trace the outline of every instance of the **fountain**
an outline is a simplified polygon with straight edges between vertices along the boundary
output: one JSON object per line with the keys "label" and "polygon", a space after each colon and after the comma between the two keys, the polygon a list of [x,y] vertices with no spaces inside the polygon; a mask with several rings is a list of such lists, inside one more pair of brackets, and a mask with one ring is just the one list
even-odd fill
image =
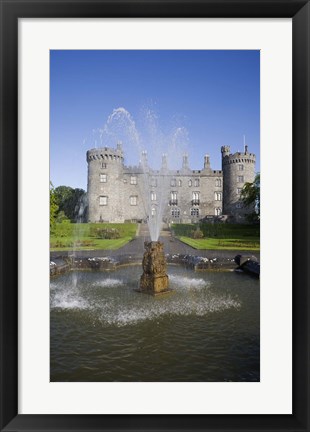
{"label": "fountain", "polygon": [[[120,107],[114,110],[103,127],[100,131],[100,145],[112,145],[116,140],[119,144],[123,141],[132,148],[130,153],[137,151],[141,157],[139,167],[129,167],[143,174],[143,183],[138,185],[140,190],[145,214],[144,218],[147,222],[151,242],[145,242],[145,251],[143,259],[143,274],[140,280],[140,285],[137,291],[154,295],[169,292],[169,283],[166,271],[167,266],[163,249],[163,243],[159,242],[159,238],[165,210],[168,206],[170,179],[168,173],[168,158],[171,157],[171,161],[175,161],[176,157],[184,153],[184,147],[188,132],[182,127],[175,128],[171,134],[164,134],[156,123],[157,117],[153,111],[147,110],[145,114],[146,127],[138,131],[136,124],[130,113],[124,108]],[[151,152],[152,163],[159,163],[158,157],[162,154],[161,168],[157,171],[150,167],[148,163],[148,154],[147,147]],[[153,179],[155,175],[156,183],[154,190]]]}
{"label": "fountain", "polygon": [[150,294],[157,295],[165,293],[170,292],[169,287],[169,282],[167,272],[167,265],[163,250],[163,243],[156,241],[149,242],[145,242],[144,245],[146,250],[145,250],[142,263],[143,273],[140,279],[140,287],[138,291],[141,292]]}

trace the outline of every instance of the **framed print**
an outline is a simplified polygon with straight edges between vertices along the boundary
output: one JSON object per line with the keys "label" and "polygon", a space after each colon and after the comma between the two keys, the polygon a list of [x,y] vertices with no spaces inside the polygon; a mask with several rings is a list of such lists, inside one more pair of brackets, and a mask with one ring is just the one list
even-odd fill
{"label": "framed print", "polygon": [[[309,430],[308,304],[309,82],[309,1],[250,2],[150,2],[129,2],[1,2],[2,54],[1,117],[1,431],[26,430],[274,430]],[[237,265],[252,276],[215,270],[232,270]],[[249,189],[256,193],[248,204]],[[227,230],[235,225],[234,237]]]}

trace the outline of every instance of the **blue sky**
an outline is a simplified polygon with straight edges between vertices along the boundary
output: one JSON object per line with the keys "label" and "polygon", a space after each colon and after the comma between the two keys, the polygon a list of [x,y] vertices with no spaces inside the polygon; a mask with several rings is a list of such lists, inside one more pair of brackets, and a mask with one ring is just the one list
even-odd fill
{"label": "blue sky", "polygon": [[182,153],[188,152],[190,168],[202,169],[204,155],[209,153],[212,169],[221,169],[220,146],[229,144],[232,152],[243,150],[244,135],[250,151],[257,154],[256,172],[260,170],[259,159],[260,125],[260,51],[237,50],[229,51],[182,51],[135,51],[127,50],[95,51],[81,51],[53,50],[50,54],[50,176],[54,186],[64,185],[87,189],[87,172],[86,153],[88,149],[107,145],[116,146],[117,139],[122,139],[126,165],[137,165],[141,149],[147,149],[150,165],[157,169],[162,152],[170,153],[170,164],[172,168],[180,168]]}

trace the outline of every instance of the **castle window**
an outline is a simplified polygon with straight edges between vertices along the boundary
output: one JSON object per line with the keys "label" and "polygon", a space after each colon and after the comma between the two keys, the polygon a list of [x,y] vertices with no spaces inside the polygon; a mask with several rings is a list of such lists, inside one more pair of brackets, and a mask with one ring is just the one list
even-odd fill
{"label": "castle window", "polygon": [[237,180],[239,183],[243,183],[244,181],[244,176],[239,176],[238,175]]}
{"label": "castle window", "polygon": [[156,214],[156,209],[157,208],[153,207],[151,209],[151,215],[153,218]]}
{"label": "castle window", "polygon": [[172,191],[170,194],[170,200],[169,204],[173,206],[177,205],[178,203],[177,196],[177,192]]}
{"label": "castle window", "polygon": [[151,186],[156,187],[157,187],[157,179],[153,177],[151,180]]}
{"label": "castle window", "polygon": [[244,169],[244,165],[240,164],[239,163],[238,168],[239,171],[243,171]]}
{"label": "castle window", "polygon": [[106,196],[100,196],[99,199],[99,204],[100,206],[104,206],[108,205],[108,197]]}
{"label": "castle window", "polygon": [[199,187],[200,185],[200,180],[199,179],[195,179],[194,181],[194,185],[195,187]]}
{"label": "castle window", "polygon": [[192,195],[192,205],[199,205],[200,203],[199,196],[199,192],[193,192]]}
{"label": "castle window", "polygon": [[189,180],[188,182],[188,186],[191,187],[192,185],[192,180]]}
{"label": "castle window", "polygon": [[237,194],[241,194],[242,190],[242,188],[237,188]]}
{"label": "castle window", "polygon": [[180,216],[180,209],[178,208],[173,208],[171,211],[171,216],[174,218],[179,218]]}
{"label": "castle window", "polygon": [[222,185],[221,179],[216,179],[215,182],[215,186],[217,187],[221,187]]}
{"label": "castle window", "polygon": [[152,191],[151,194],[151,201],[156,201],[157,197],[156,198],[156,193]]}
{"label": "castle window", "polygon": [[191,208],[190,211],[191,216],[198,217],[199,215],[199,208]]}
{"label": "castle window", "polygon": [[105,174],[100,174],[100,182],[102,183],[106,183],[107,181],[107,175]]}
{"label": "castle window", "polygon": [[137,184],[137,178],[135,176],[131,176],[130,183],[130,184],[135,185]]}
{"label": "castle window", "polygon": [[222,199],[222,194],[219,192],[215,192],[214,197],[215,201],[221,201]]}
{"label": "castle window", "polygon": [[101,168],[104,169],[108,168],[107,167],[107,164],[103,162],[101,164]]}
{"label": "castle window", "polygon": [[176,179],[171,179],[170,185],[174,187],[176,186]]}
{"label": "castle window", "polygon": [[178,186],[181,187],[182,185],[182,180],[178,180]]}
{"label": "castle window", "polygon": [[136,196],[130,196],[130,205],[135,206],[137,205],[138,197]]}
{"label": "castle window", "polygon": [[222,209],[220,208],[215,208],[215,214],[216,216],[220,216],[222,213]]}

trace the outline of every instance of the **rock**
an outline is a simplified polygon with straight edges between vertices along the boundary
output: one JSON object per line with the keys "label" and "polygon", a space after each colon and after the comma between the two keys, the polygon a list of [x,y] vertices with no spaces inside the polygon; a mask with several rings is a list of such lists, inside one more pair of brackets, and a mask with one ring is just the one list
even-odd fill
{"label": "rock", "polygon": [[149,293],[154,295],[169,291],[169,282],[167,273],[167,266],[165,256],[163,250],[163,243],[151,241],[152,242],[145,242],[144,245],[146,250],[145,250],[142,263],[143,273],[140,279],[140,291]]}

